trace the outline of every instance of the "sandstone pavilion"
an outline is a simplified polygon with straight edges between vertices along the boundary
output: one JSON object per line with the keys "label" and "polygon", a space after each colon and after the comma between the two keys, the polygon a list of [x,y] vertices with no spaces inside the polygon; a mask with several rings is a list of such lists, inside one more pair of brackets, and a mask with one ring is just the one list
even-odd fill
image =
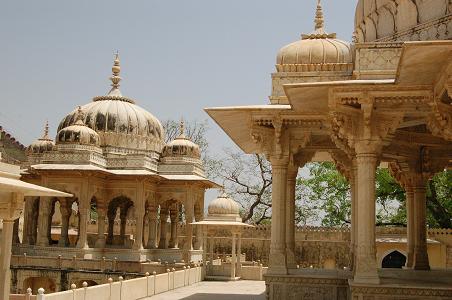
{"label": "sandstone pavilion", "polygon": [[[272,91],[269,104],[260,105],[208,108],[207,112],[244,152],[264,154],[271,163],[273,174],[271,236],[269,271],[265,277],[268,299],[421,299],[452,299],[451,272],[430,269],[426,238],[426,183],[436,173],[452,166],[452,84],[452,42],[451,6],[446,1],[372,0],[359,0],[356,9],[354,40],[352,44],[340,40],[325,31],[322,7],[318,0],[314,32],[302,35],[300,40],[281,48],[276,58],[276,72],[272,74]],[[333,270],[297,269],[295,259],[294,216],[295,181],[299,168],[311,161],[333,161],[351,185],[352,217],[349,268]],[[405,268],[397,270],[381,269],[376,260],[375,213],[375,170],[380,163],[385,163],[406,192],[407,214],[407,260]]]}

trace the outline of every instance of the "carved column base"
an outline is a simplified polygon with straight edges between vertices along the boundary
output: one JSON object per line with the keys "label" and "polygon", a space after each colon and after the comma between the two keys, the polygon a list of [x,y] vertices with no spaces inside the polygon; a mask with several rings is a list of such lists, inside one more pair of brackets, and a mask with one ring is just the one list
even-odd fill
{"label": "carved column base", "polygon": [[287,274],[287,264],[285,252],[284,250],[280,250],[282,251],[274,252],[270,252],[269,266],[268,273],[270,274],[279,275],[283,275]]}

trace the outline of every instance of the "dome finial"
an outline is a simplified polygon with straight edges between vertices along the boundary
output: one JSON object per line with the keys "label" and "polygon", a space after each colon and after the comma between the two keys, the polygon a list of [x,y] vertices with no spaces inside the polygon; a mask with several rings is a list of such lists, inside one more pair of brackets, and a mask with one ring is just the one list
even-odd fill
{"label": "dome finial", "polygon": [[110,90],[109,95],[120,96],[121,96],[119,89],[120,84],[118,83],[121,81],[120,72],[121,69],[120,66],[119,51],[116,51],[114,58],[114,63],[112,67],[112,76],[110,77],[112,89]]}
{"label": "dome finial", "polygon": [[185,136],[185,126],[183,118],[181,118],[179,126],[179,136],[181,137]]}
{"label": "dome finial", "polygon": [[42,139],[48,140],[49,138],[50,140],[49,135],[49,124],[47,119],[44,127],[44,133]]}
{"label": "dome finial", "polygon": [[315,20],[315,30],[324,30],[324,18],[323,11],[321,3],[321,0],[317,0],[317,4]]}
{"label": "dome finial", "polygon": [[302,34],[302,39],[321,39],[332,38],[336,38],[336,34],[335,33],[329,34],[325,31],[324,26],[324,17],[323,10],[321,2],[321,0],[317,0],[317,4],[315,17],[314,21],[315,25],[315,30],[309,34]]}
{"label": "dome finial", "polygon": [[84,114],[81,106],[78,106],[77,112],[75,125],[80,125],[85,126],[84,120],[85,116]]}

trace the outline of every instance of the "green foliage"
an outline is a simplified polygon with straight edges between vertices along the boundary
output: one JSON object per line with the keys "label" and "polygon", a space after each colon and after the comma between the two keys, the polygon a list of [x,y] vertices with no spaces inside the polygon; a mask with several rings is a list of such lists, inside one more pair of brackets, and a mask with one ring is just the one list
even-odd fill
{"label": "green foliage", "polygon": [[[351,207],[350,198],[350,187],[347,181],[336,169],[334,164],[329,162],[313,163],[306,165],[310,173],[309,178],[297,178],[297,202],[299,202],[297,206],[303,205],[309,208],[310,215],[304,217],[300,216],[298,220],[304,223],[311,221],[320,221],[323,226],[343,226],[350,222]],[[297,213],[301,214],[302,210],[297,209]]]}

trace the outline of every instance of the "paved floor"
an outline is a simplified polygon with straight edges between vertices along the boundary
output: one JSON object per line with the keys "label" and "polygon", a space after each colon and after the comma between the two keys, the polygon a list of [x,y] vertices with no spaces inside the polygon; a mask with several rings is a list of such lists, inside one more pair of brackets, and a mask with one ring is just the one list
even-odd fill
{"label": "paved floor", "polygon": [[147,298],[150,300],[174,300],[178,299],[191,300],[231,300],[229,299],[238,300],[264,300],[265,285],[265,281],[243,281],[227,282],[205,281],[194,285],[177,289]]}

